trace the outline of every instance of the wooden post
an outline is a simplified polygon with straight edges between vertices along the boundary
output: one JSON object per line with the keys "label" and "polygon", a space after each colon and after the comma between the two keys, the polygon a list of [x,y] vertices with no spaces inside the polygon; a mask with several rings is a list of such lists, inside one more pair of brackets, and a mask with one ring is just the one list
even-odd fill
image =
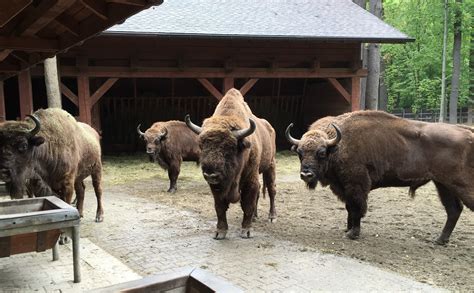
{"label": "wooden post", "polygon": [[31,81],[31,77],[29,69],[21,71],[18,77],[19,88],[20,104],[20,118],[23,119],[29,114],[33,113],[33,99]]}
{"label": "wooden post", "polygon": [[79,116],[80,121],[89,124],[90,126],[92,122],[91,111],[91,103],[90,94],[89,81],[89,77],[84,75],[80,75],[77,79],[78,84]]}
{"label": "wooden post", "polygon": [[468,109],[467,124],[469,125],[473,125],[473,122],[474,110],[473,106],[469,106]]}
{"label": "wooden post", "polygon": [[4,82],[2,81],[0,81],[0,122],[2,122],[6,120],[5,102],[4,95]]}
{"label": "wooden post", "polygon": [[360,110],[360,77],[354,76],[356,77],[352,77],[351,88],[351,111],[355,111]]}
{"label": "wooden post", "polygon": [[223,79],[223,95],[225,95],[229,89],[234,88],[234,78],[231,78],[227,77]]}
{"label": "wooden post", "polygon": [[62,108],[61,93],[60,93],[58,69],[56,56],[45,59],[44,64],[44,75],[46,87],[47,94],[48,108]]}
{"label": "wooden post", "polygon": [[52,250],[53,257],[53,261],[55,261],[59,260],[59,245],[58,241],[57,241],[54,246]]}

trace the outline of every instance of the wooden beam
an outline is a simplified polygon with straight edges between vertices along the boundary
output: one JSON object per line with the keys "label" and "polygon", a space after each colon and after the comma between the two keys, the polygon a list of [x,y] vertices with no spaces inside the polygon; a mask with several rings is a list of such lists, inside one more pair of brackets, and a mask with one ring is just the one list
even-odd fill
{"label": "wooden beam", "polygon": [[6,120],[5,102],[4,89],[4,81],[0,81],[0,122],[2,122]]}
{"label": "wooden beam", "polygon": [[63,14],[60,15],[54,20],[56,24],[57,24],[62,27],[67,31],[77,37],[79,34],[80,28],[78,23],[71,17],[63,13]]}
{"label": "wooden beam", "polygon": [[106,0],[106,2],[111,3],[115,3],[128,5],[142,7],[146,5],[145,1],[141,0]]}
{"label": "wooden beam", "polygon": [[206,79],[202,78],[198,78],[198,81],[213,95],[216,99],[221,100],[223,96],[223,95],[220,91],[216,89],[212,83],[211,83]]}
{"label": "wooden beam", "polygon": [[352,77],[351,80],[351,110],[354,111],[360,110],[360,86],[361,78],[359,77]]}
{"label": "wooden beam", "polygon": [[94,106],[107,91],[115,84],[118,79],[119,78],[110,78],[102,84],[94,93],[91,97],[91,106]]}
{"label": "wooden beam", "polygon": [[227,93],[227,91],[233,88],[234,88],[234,78],[230,77],[225,77],[223,80],[223,94]]}
{"label": "wooden beam", "polygon": [[259,79],[249,79],[240,89],[241,94],[244,96],[255,84]]}
{"label": "wooden beam", "polygon": [[54,39],[46,39],[27,37],[6,37],[0,36],[0,47],[4,49],[17,50],[26,51],[49,52],[54,52],[59,50],[59,42]]}
{"label": "wooden beam", "polygon": [[68,87],[61,82],[60,85],[60,89],[61,93],[65,96],[72,102],[77,106],[78,106],[78,96],[71,91]]}
{"label": "wooden beam", "polygon": [[107,4],[102,1],[90,0],[81,0],[81,3],[88,9],[95,14],[95,15],[104,20],[108,20]]}
{"label": "wooden beam", "polygon": [[17,0],[15,1],[10,1],[9,0],[8,5],[4,5],[2,6],[2,10],[0,10],[0,28],[4,26],[12,19],[22,11],[29,5],[32,3],[32,0]]}
{"label": "wooden beam", "polygon": [[[355,71],[345,68],[321,68],[318,72],[314,72],[311,68],[279,68],[277,71],[271,72],[266,68],[236,68],[230,72],[225,72],[225,68],[187,67],[182,70],[176,67],[143,67],[132,69],[128,66],[90,66],[84,71],[80,71],[77,67],[71,66],[61,66],[60,72],[62,76],[78,76],[81,74],[85,74],[91,77],[97,77],[138,78],[221,78],[227,77],[240,78],[349,78],[355,76],[360,76],[362,77],[367,75],[367,69],[362,69]],[[33,69],[34,75],[42,75],[41,71]]]}
{"label": "wooden beam", "polygon": [[340,84],[338,80],[334,78],[328,78],[329,81],[338,92],[350,103],[351,103],[351,96],[344,87]]}
{"label": "wooden beam", "polygon": [[0,62],[1,62],[7,58],[12,51],[13,50],[2,50],[4,51],[0,51]]}
{"label": "wooden beam", "polygon": [[21,71],[18,77],[19,88],[20,104],[20,114],[22,120],[29,114],[33,113],[33,99],[31,81],[31,76],[29,70]]}
{"label": "wooden beam", "polygon": [[87,76],[81,75],[83,76],[78,76],[77,80],[78,84],[78,97],[79,115],[79,119],[80,121],[88,124],[91,125],[92,121],[91,112],[91,101],[90,96],[89,79]]}

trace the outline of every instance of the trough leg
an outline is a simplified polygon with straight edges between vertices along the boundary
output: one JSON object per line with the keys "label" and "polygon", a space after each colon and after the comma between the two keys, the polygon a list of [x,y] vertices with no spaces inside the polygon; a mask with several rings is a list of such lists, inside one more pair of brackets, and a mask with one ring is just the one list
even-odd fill
{"label": "trough leg", "polygon": [[59,260],[59,245],[58,240],[53,247],[52,252],[53,257],[53,261],[55,261]]}
{"label": "trough leg", "polygon": [[80,263],[80,248],[79,243],[80,235],[79,230],[80,232],[79,225],[72,227],[72,235],[73,255],[73,259],[74,279],[74,283],[78,283],[81,282]]}

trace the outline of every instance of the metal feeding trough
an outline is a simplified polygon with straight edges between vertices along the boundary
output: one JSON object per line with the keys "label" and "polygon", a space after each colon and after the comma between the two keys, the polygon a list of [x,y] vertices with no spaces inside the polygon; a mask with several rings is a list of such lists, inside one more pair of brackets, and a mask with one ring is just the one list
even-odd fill
{"label": "metal feeding trough", "polygon": [[0,202],[0,257],[8,257],[15,254],[30,252],[39,252],[53,248],[53,260],[59,259],[58,252],[57,241],[61,233],[71,234],[73,250],[74,282],[76,283],[80,282],[79,230],[80,218],[78,211],[58,198],[53,196],[47,197],[5,201]]}
{"label": "metal feeding trough", "polygon": [[91,292],[99,293],[120,292],[146,293],[150,292],[197,293],[226,292],[226,293],[243,292],[243,290],[201,269],[185,268],[178,272],[167,274],[161,274],[149,276],[142,279],[132,281],[90,291]]}

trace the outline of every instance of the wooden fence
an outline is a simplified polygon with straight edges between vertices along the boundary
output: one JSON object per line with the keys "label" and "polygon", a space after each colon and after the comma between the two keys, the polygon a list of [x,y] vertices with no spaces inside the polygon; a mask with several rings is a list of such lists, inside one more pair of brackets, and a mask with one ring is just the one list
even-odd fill
{"label": "wooden fence", "polygon": [[[104,152],[128,152],[141,151],[144,147],[136,132],[136,126],[141,123],[143,132],[156,121],[183,120],[186,114],[190,114],[194,123],[201,124],[204,119],[212,115],[218,102],[214,97],[199,97],[103,97],[100,102],[100,111],[102,134],[102,143]],[[277,144],[283,144],[285,140],[282,134],[289,123],[294,122],[298,123],[302,121],[303,96],[260,96],[256,97],[248,96],[246,100],[255,115],[267,119],[277,131]]]}
{"label": "wooden fence", "polygon": [[[439,122],[439,109],[431,110],[423,109],[415,113],[408,109],[394,109],[391,113],[399,117],[415,120],[429,122]],[[466,106],[465,108],[458,108],[457,123],[464,124],[468,124],[472,125],[472,109],[471,111],[471,115],[469,110]],[[447,115],[446,121],[449,121],[449,112]]]}

